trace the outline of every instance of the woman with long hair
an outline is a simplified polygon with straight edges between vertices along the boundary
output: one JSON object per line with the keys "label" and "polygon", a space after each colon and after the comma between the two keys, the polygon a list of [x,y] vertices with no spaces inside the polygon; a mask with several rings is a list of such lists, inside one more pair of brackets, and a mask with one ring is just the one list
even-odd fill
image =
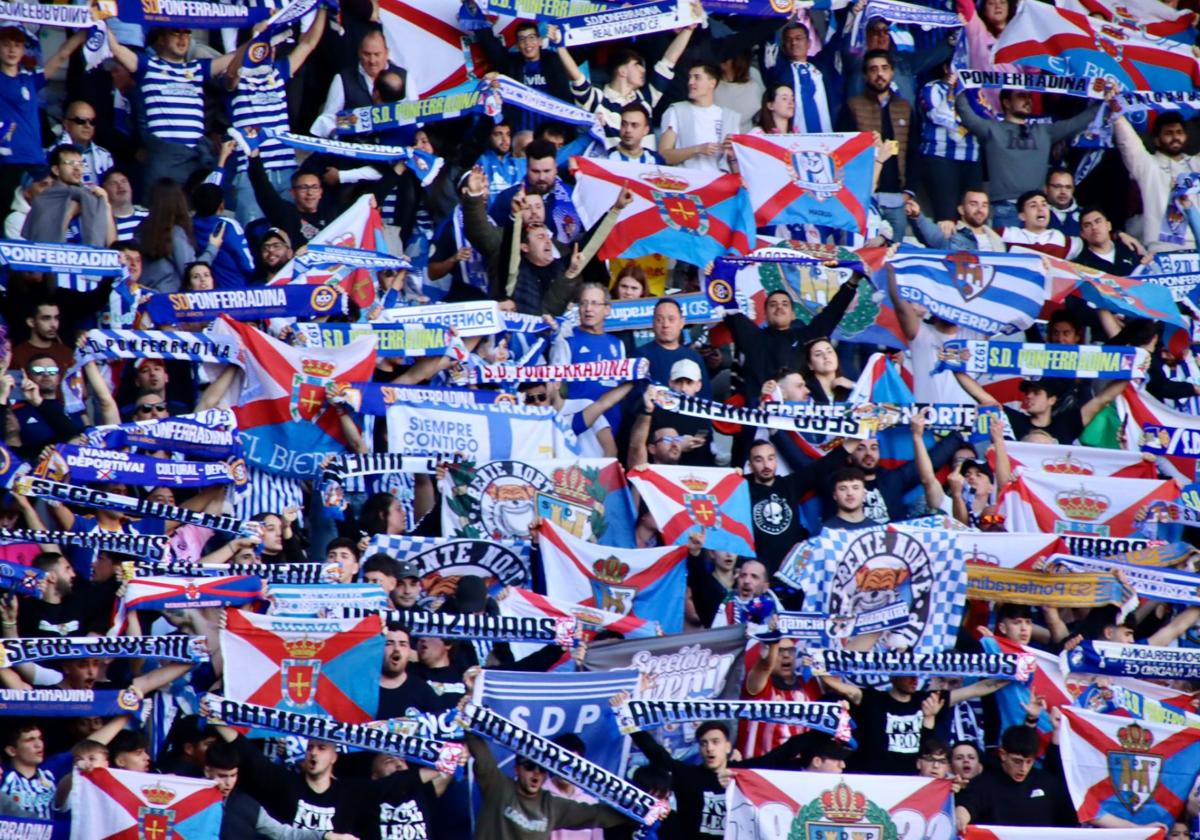
{"label": "woman with long hair", "polygon": [[791,132],[791,124],[795,114],[795,98],[791,86],[777,83],[764,92],[760,109],[754,118],[754,126],[751,130],[750,134],[785,134]]}
{"label": "woman with long hair", "polygon": [[224,234],[224,224],[218,224],[208,241],[206,249],[198,258],[190,211],[182,187],[171,179],[163,178],[153,185],[150,194],[149,213],[138,226],[135,236],[144,253],[144,261],[140,285],[155,293],[180,292],[186,267],[193,262],[202,261],[211,264],[220,248]]}
{"label": "woman with long hair", "polygon": [[613,299],[618,300],[632,300],[650,297],[647,278],[642,267],[635,263],[629,263],[622,268],[612,282],[610,289]]}
{"label": "woman with long hair", "polygon": [[739,131],[747,131],[752,127],[755,116],[755,102],[759,101],[764,89],[764,85],[758,70],[754,67],[751,52],[747,50],[736,55],[726,58],[720,62],[721,80],[714,94],[714,103],[719,106],[731,109],[740,115]]}
{"label": "woman with long hair", "polygon": [[843,375],[836,350],[828,338],[820,337],[809,342],[805,348],[805,358],[806,368],[803,379],[810,390],[812,402],[820,404],[827,404],[846,401],[855,384]]}

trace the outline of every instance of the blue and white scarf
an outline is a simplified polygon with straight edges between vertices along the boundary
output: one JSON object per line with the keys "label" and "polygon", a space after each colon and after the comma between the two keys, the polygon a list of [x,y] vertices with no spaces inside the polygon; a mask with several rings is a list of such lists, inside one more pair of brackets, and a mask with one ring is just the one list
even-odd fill
{"label": "blue and white scarf", "polygon": [[[280,317],[307,318],[326,316],[345,315],[349,313],[348,299],[340,289],[334,286],[297,284],[240,289],[223,289],[200,292],[186,292],[151,295],[142,306],[156,325],[210,322],[223,313],[238,321],[256,321]],[[296,261],[299,265],[303,257],[296,257]]]}
{"label": "blue and white scarf", "polygon": [[1070,651],[1064,651],[1060,656],[1063,671],[1133,677],[1144,679],[1193,679],[1200,670],[1200,649],[1175,648],[1147,645],[1085,640]]}
{"label": "blue and white scarf", "polygon": [[242,453],[236,418],[233,412],[227,409],[209,409],[195,414],[182,415],[159,420],[141,421],[117,425],[96,427],[84,433],[90,446],[112,449],[131,447],[152,451],[166,450],[187,456],[216,459],[240,457]]}

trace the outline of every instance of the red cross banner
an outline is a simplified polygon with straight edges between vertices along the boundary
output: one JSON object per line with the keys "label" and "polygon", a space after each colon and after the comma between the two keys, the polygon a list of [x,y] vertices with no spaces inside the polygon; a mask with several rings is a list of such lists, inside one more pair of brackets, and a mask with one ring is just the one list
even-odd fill
{"label": "red cross banner", "polygon": [[341,347],[325,348],[292,347],[250,326],[222,316],[213,326],[213,334],[241,346],[245,366],[224,397],[231,404],[241,430],[247,463],[261,470],[302,479],[317,476],[325,454],[344,450],[345,441],[337,411],[325,401],[326,385],[333,381],[368,382],[374,373],[377,352],[375,338],[368,336]]}
{"label": "red cross banner", "polygon": [[203,779],[97,767],[89,772],[76,772],[71,797],[71,840],[210,840],[220,834],[223,805],[222,797],[214,782]]}
{"label": "red cross banner", "polygon": [[686,545],[690,533],[698,529],[703,536],[704,546],[716,550],[730,551],[741,556],[753,556],[755,551],[752,531],[749,490],[743,473],[735,469],[656,465],[648,465],[629,471],[627,478],[640,494],[661,532],[665,542],[676,545]]}
{"label": "red cross banner", "polygon": [[868,132],[838,134],[734,135],[732,146],[759,227],[789,224],[813,224],[865,233],[867,221],[866,197],[871,195],[875,159],[873,135]]}
{"label": "red cross banner", "polygon": [[598,254],[601,259],[630,258],[659,254],[701,267],[728,253],[748,253],[756,244],[753,215],[738,176],[711,171],[574,157],[571,161],[576,168],[576,185],[572,198],[583,222],[589,229],[600,221],[615,203],[623,188],[632,190],[634,201],[621,212],[617,222]]}
{"label": "red cross banner", "polygon": [[378,679],[384,652],[381,619],[376,614],[362,619],[287,618],[263,616],[237,610],[227,610],[227,625],[220,633],[220,643],[225,665],[226,696],[235,700],[310,714],[322,714],[354,724],[373,720],[378,707]]}

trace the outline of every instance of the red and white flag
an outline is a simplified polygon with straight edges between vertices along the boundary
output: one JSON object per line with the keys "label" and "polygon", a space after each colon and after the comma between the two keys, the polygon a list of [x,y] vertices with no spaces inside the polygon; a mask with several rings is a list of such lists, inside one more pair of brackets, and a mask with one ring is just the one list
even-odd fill
{"label": "red and white flag", "polygon": [[697,531],[702,535],[705,547],[715,550],[730,551],[740,556],[753,556],[755,551],[751,520],[748,484],[740,470],[732,469],[660,465],[654,464],[631,470],[626,477],[639,493],[659,528],[665,542],[676,545],[686,545],[690,533]]}
{"label": "red and white flag", "polygon": [[[364,195],[311,239],[309,243],[361,249],[388,253],[383,234],[383,221],[372,195]],[[312,285],[337,285],[359,306],[365,310],[374,304],[376,295],[375,282],[370,270],[343,266],[314,268],[298,274],[294,258],[278,270],[267,285],[286,285],[294,283]],[[293,243],[294,248],[302,243]]]}
{"label": "red and white flag", "polygon": [[311,478],[318,474],[324,454],[343,451],[346,441],[337,412],[326,401],[326,384],[335,381],[370,381],[375,369],[376,343],[373,337],[365,337],[340,348],[306,348],[287,345],[251,326],[223,316],[213,324],[212,336],[233,341],[243,349],[244,367],[237,372],[224,400],[233,409],[246,444],[246,461],[260,470],[301,478]]}
{"label": "red and white flag", "polygon": [[1193,26],[1194,12],[1186,8],[1174,8],[1158,0],[1056,0],[1056,6],[1090,16],[1096,16],[1110,22],[1136,30],[1144,36],[1168,38],[1185,33]]}
{"label": "red and white flag", "polygon": [[737,135],[732,136],[732,146],[759,228],[782,224],[818,224],[866,234],[868,204],[861,197],[870,195],[874,166],[874,137],[868,132],[835,134]]}
{"label": "red and white flag", "polygon": [[456,0],[422,0],[418,3],[409,3],[402,0],[379,0],[379,18],[392,62],[406,69],[406,97],[413,100],[439,93],[469,80],[464,51],[463,36],[456,21],[461,4]]}
{"label": "red and white flag", "polygon": [[[1141,444],[1143,432],[1147,425],[1186,430],[1187,434],[1200,434],[1200,417],[1172,408],[1145,392],[1127,388],[1115,398],[1113,405],[1122,421],[1126,448],[1132,450],[1138,450]],[[1189,484],[1197,480],[1197,458],[1165,455],[1159,458],[1157,462],[1165,474],[1183,479]]]}
{"label": "red and white flag", "polygon": [[[764,840],[825,837],[832,827],[842,837],[903,837],[915,840],[931,840],[954,835],[951,783],[947,780],[912,776],[829,774],[798,771],[767,771],[737,770],[725,793],[725,837]],[[709,834],[703,820],[709,812],[707,806],[701,817],[701,833]]]}
{"label": "red and white flag", "polygon": [[962,836],[964,840],[1164,840],[1165,828],[1149,826],[1132,828],[1076,828],[969,825]]}
{"label": "red and white flag", "polygon": [[655,622],[645,620],[631,614],[623,614],[602,609],[594,606],[568,602],[516,587],[507,587],[503,597],[497,599],[497,605],[501,615],[523,618],[538,618],[548,616],[559,618],[573,618],[586,627],[585,631],[609,630],[628,638],[663,635]]}
{"label": "red and white flag", "polygon": [[226,611],[226,627],[220,631],[220,646],[225,665],[225,693],[230,699],[310,714],[321,714],[353,724],[374,720],[378,705],[378,674],[385,654],[381,619],[377,614],[360,619],[317,619],[264,616],[231,609]]}
{"label": "red and white flag", "polygon": [[1059,742],[1066,782],[1080,821],[1087,822],[1102,816],[1109,816],[1144,825],[1154,823],[1173,824],[1183,812],[1200,766],[1200,729],[1176,726],[1099,713],[1077,708],[1063,707],[1059,734]]}
{"label": "red and white flag", "polygon": [[1174,501],[1179,495],[1178,486],[1172,481],[1107,477],[1082,477],[1040,472],[1023,473],[1003,492],[999,501],[999,512],[1005,516],[1007,526],[1015,531],[1060,534],[1074,533],[1110,537],[1130,537],[1137,531],[1152,501]]}
{"label": "red and white flag", "polygon": [[746,253],[753,249],[756,241],[752,211],[738,175],[712,171],[575,157],[571,160],[577,167],[573,201],[585,229],[597,224],[610,210],[625,187],[633,193],[633,201],[621,211],[616,224],[597,254],[602,259],[645,256],[657,253],[702,266],[731,251]]}
{"label": "red and white flag", "polygon": [[[1013,468],[1021,467],[1025,472],[1042,472],[1088,480],[1093,477],[1110,477],[1152,479],[1158,477],[1154,461],[1143,458],[1140,453],[1090,447],[1008,442],[1006,446]],[[995,449],[987,453],[988,462],[994,470],[996,464]]]}
{"label": "red and white flag", "polygon": [[204,779],[97,767],[87,773],[75,771],[70,797],[72,818],[70,840],[210,840],[220,834],[224,800],[214,782]]}
{"label": "red and white flag", "polygon": [[548,595],[555,599],[657,622],[666,634],[683,632],[684,592],[686,588],[687,546],[671,546],[643,549],[615,549],[576,538],[547,520],[539,528],[539,542]]}
{"label": "red and white flag", "polygon": [[[970,530],[960,530],[950,534],[956,550],[961,553],[967,563],[1011,568],[1032,569],[1038,561],[1065,549],[1059,538],[1053,534],[1031,533],[985,532]],[[889,524],[889,530],[911,531],[930,530],[902,523]]]}

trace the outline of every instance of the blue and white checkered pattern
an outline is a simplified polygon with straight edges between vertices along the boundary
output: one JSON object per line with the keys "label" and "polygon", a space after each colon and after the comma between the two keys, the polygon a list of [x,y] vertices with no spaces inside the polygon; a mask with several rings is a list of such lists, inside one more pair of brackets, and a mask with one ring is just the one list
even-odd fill
{"label": "blue and white checkered pattern", "polygon": [[[927,617],[923,627],[918,627],[920,634],[912,648],[915,652],[933,652],[953,648],[962,616],[967,580],[964,557],[956,547],[955,532],[943,529],[905,531],[904,536],[918,542],[930,561]],[[870,534],[889,531],[884,525],[877,529],[848,530],[827,528],[820,536],[798,545],[784,562],[778,574],[781,579],[804,591],[806,605],[828,614],[834,595],[844,604],[857,588],[854,575],[842,575],[845,579],[840,585],[836,579],[840,561],[850,553],[849,549],[857,541]]]}

